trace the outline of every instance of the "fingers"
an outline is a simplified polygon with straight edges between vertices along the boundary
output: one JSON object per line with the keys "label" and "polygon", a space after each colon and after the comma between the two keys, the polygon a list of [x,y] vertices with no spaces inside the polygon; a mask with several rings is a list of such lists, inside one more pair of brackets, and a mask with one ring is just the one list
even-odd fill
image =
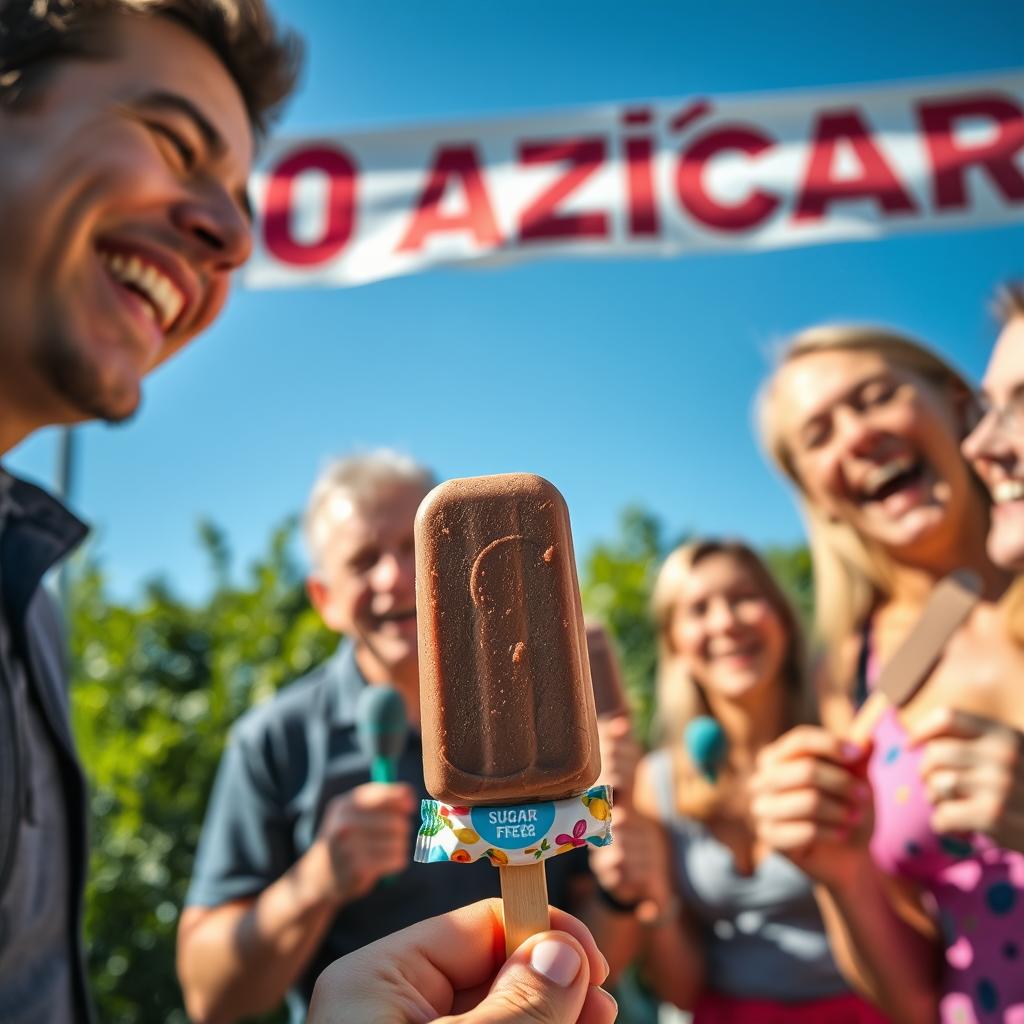
{"label": "fingers", "polygon": [[977,738],[989,730],[995,723],[976,715],[946,707],[934,709],[919,721],[909,726],[907,730],[910,745],[918,745],[939,737],[954,737],[962,739]]}
{"label": "fingers", "polygon": [[853,824],[862,819],[864,813],[857,803],[835,798],[814,789],[800,789],[768,797],[759,797],[754,801],[753,812],[758,819],[776,822],[807,821],[818,825],[841,826]]}
{"label": "fingers", "polygon": [[369,783],[331,800],[325,809],[319,835],[328,852],[329,859],[320,881],[334,899],[345,901],[362,896],[372,888],[380,878],[404,870],[409,860],[415,796],[409,785]]}
{"label": "fingers", "polygon": [[779,762],[770,766],[770,771],[762,770],[752,779],[750,788],[753,795],[769,790],[777,792],[798,789],[811,788],[833,793],[841,797],[857,784],[858,778],[845,766],[839,766],[832,762],[809,757],[802,757],[793,760]]}
{"label": "fingers", "polygon": [[759,838],[773,849],[783,853],[802,852],[819,843],[839,843],[846,842],[851,834],[849,828],[844,826],[827,825],[811,821],[766,821],[758,822],[757,834]]}
{"label": "fingers", "polygon": [[416,803],[412,788],[405,784],[385,784],[371,783],[357,787],[348,793],[330,800],[324,813],[322,831],[336,841],[356,838],[371,845],[392,842],[407,842]]}
{"label": "fingers", "polygon": [[925,742],[920,765],[922,776],[942,769],[966,770],[986,765],[992,765],[1005,769],[1013,769],[1020,760],[1020,736],[1011,728],[993,724],[989,730],[973,739],[953,738],[936,738]]}
{"label": "fingers", "polygon": [[851,800],[841,799],[814,789],[798,789],[778,794],[757,796],[752,804],[756,833],[761,841],[778,851],[804,853],[815,843],[846,843],[850,841],[856,828],[864,823],[869,813],[870,791],[866,784],[858,782],[850,792]]}
{"label": "fingers", "polygon": [[813,726],[800,726],[791,730],[778,740],[767,747],[759,754],[757,764],[759,772],[775,767],[782,763],[800,758],[813,757],[846,767],[860,764],[865,760],[866,751],[857,745],[848,743],[821,728]]}
{"label": "fingers", "polygon": [[502,966],[504,942],[501,901],[493,898],[420,923],[371,944],[335,962],[318,980],[309,1012],[309,1024],[337,1024],[350,1020],[413,1021],[432,1020],[465,1003],[464,995],[489,989],[480,1004],[460,1016],[442,1018],[450,1024],[527,1024],[611,1024],[617,1014],[614,1000],[595,987],[607,978],[608,965],[587,928],[581,922],[556,908],[549,908],[552,930],[530,938]]}
{"label": "fingers", "polygon": [[615,821],[615,841],[609,846],[592,849],[590,853],[590,864],[601,887],[624,902],[632,902],[649,893],[663,893],[670,884],[668,864],[664,835],[661,826],[635,813],[622,813],[617,810]]}
{"label": "fingers", "polygon": [[361,811],[387,811],[411,814],[417,810],[418,802],[411,786],[405,783],[367,783],[356,787],[344,796],[335,799],[342,800],[349,799],[353,807]]}
{"label": "fingers", "polygon": [[[424,955],[431,964],[453,982],[455,988],[464,989],[491,979],[504,960],[504,929],[501,899],[488,899],[431,919],[406,930],[411,945]],[[567,934],[576,940],[586,956],[589,976],[595,984],[601,984],[607,976],[608,966],[587,927],[575,917],[552,906],[549,910],[552,929]],[[464,946],[471,938],[473,946],[471,953]]]}
{"label": "fingers", "polygon": [[441,1018],[445,1024],[569,1024],[579,1021],[588,1024],[611,1024],[616,1014],[615,1000],[592,985],[589,955],[579,940],[568,932],[549,931],[526,940],[499,971],[487,995],[475,1008],[457,1017]]}
{"label": "fingers", "polygon": [[621,740],[632,736],[632,728],[628,715],[616,715],[611,717],[598,719],[598,731],[601,738],[613,741]]}
{"label": "fingers", "polygon": [[919,769],[927,797],[933,808],[931,825],[938,833],[981,831],[1012,843],[1019,830],[1017,822],[1024,809],[1024,779],[1022,775],[1022,735],[1008,726],[961,712],[939,709],[914,735],[923,748]]}
{"label": "fingers", "polygon": [[[587,957],[589,968],[589,976],[592,984],[602,985],[608,976],[608,964],[587,927],[579,920],[566,912],[550,906],[549,910],[552,929],[570,934],[579,942]],[[494,901],[500,905],[500,901]]]}
{"label": "fingers", "polygon": [[796,859],[809,871],[812,867],[823,875],[829,866],[820,853],[814,866],[809,858],[819,844],[851,844],[860,850],[866,842],[869,831],[872,800],[870,787],[863,776],[868,749],[852,745],[822,729],[808,726],[794,729],[764,751],[759,759],[757,772],[751,783],[751,812],[759,839],[767,845]]}
{"label": "fingers", "polygon": [[957,797],[946,799],[935,805],[930,821],[932,829],[939,834],[984,832],[997,835],[1001,824],[1003,805],[998,799],[986,794],[976,794],[968,797]]}
{"label": "fingers", "polygon": [[837,825],[856,821],[870,797],[870,789],[859,773],[863,768],[863,750],[850,747],[824,730],[809,727],[795,729],[771,746],[759,760],[757,773],[751,781],[752,812],[757,820],[788,821],[800,818],[824,825]]}
{"label": "fingers", "polygon": [[[504,931],[501,900],[491,898],[420,923],[377,943],[364,948],[358,955],[368,954],[372,962],[378,962],[382,956],[402,964],[404,979],[435,1008],[435,1014],[446,1013],[451,1009],[454,994],[489,984],[504,961]],[[585,959],[588,983],[600,984],[607,978],[608,966],[586,925],[558,908],[549,908],[551,927],[574,940]]]}

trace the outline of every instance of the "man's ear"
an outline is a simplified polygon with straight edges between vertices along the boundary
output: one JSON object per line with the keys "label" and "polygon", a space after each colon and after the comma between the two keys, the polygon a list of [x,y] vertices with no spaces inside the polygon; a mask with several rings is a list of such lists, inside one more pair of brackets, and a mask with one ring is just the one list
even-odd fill
{"label": "man's ear", "polygon": [[308,596],[312,605],[329,628],[337,630],[331,620],[333,616],[330,601],[331,595],[329,585],[318,575],[312,572],[306,579],[305,583]]}

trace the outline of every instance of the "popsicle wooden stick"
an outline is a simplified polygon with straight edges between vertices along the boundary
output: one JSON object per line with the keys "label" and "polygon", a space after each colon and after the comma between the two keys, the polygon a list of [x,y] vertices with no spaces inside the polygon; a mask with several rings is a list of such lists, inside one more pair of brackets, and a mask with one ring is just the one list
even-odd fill
{"label": "popsicle wooden stick", "polygon": [[532,865],[499,867],[504,919],[506,957],[510,956],[528,937],[549,930],[550,924],[545,869],[543,861]]}
{"label": "popsicle wooden stick", "polygon": [[951,636],[964,621],[979,599],[982,583],[976,573],[961,570],[942,579],[935,587],[918,621],[880,674],[873,693],[861,707],[846,734],[846,739],[862,747],[867,743],[886,708],[904,706],[915,695],[930,673]]}

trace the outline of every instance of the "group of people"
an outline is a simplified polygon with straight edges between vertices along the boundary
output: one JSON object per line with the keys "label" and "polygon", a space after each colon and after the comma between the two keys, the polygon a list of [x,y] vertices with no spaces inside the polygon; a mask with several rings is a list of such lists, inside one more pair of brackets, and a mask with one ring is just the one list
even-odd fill
{"label": "group of people", "polygon": [[[558,855],[547,866],[553,925],[504,961],[497,874],[487,863],[425,867],[411,862],[421,771],[412,519],[433,478],[410,458],[384,450],[336,461],[316,481],[305,515],[310,600],[326,625],[343,637],[335,656],[238,721],[224,750],[179,927],[178,972],[189,1015],[198,1022],[233,1022],[288,1001],[293,1021],[611,1022],[617,1008],[603,988],[633,962],[659,999],[692,1012],[697,1024],[779,1022],[1024,1023],[1024,702],[1017,697],[1024,666],[1024,402],[1024,290],[1002,292],[1004,324],[980,390],[927,346],[893,331],[855,326],[814,327],[793,339],[759,395],[761,442],[802,501],[814,567],[816,656],[783,592],[753,548],[736,539],[697,538],[668,556],[653,587],[652,614],[658,635],[657,746],[644,757],[622,717],[599,723],[605,779],[616,789],[612,845]],[[295,81],[300,45],[274,25],[262,0],[0,0],[0,300],[4,313],[0,368],[0,453],[43,426],[133,415],[144,376],[213,322],[252,243],[246,184],[256,144]],[[0,1020],[21,1024],[77,1024],[93,1019],[83,965],[81,906],[86,872],[85,787],[70,731],[62,630],[41,578],[82,540],[86,527],[43,491],[0,471]],[[867,742],[849,740],[851,724],[943,577],[967,568],[980,580],[980,596],[906,706],[885,710]],[[355,731],[360,692],[381,683],[397,688],[411,726],[393,783],[373,782]],[[680,739],[697,717],[716,721],[723,747],[710,769]]]}
{"label": "group of people", "polygon": [[[816,623],[821,652],[808,675],[799,624],[760,558],[742,543],[709,539],[690,543],[668,557],[654,589],[653,611],[660,636],[658,700],[666,742],[639,765],[631,810],[615,817],[616,845],[591,856],[596,877],[624,906],[648,900],[672,909],[644,927],[634,919],[601,945],[616,970],[638,955],[656,992],[703,1022],[780,1021],[1012,1022],[1024,1020],[1024,707],[1018,683],[1024,666],[1022,586],[1015,578],[1024,564],[1024,293],[1011,286],[1000,295],[1004,323],[980,391],[940,356],[909,337],[881,329],[837,325],[812,328],[792,339],[759,396],[762,445],[797,491],[805,514],[814,569]],[[883,667],[903,645],[940,579],[970,569],[980,582],[980,597],[947,640],[920,688],[903,707],[886,707],[866,744],[846,738]],[[699,714],[714,716],[727,740],[724,762],[710,781],[681,741],[685,724]]]}

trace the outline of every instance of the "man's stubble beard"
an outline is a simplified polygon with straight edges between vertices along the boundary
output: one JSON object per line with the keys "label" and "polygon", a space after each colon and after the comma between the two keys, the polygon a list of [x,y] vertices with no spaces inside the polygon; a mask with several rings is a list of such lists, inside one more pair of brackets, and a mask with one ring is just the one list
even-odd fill
{"label": "man's stubble beard", "polygon": [[59,397],[86,420],[101,420],[109,424],[121,424],[130,420],[136,412],[140,403],[137,384],[128,395],[123,387],[113,391],[107,386],[100,368],[75,341],[74,335],[52,323],[43,327],[42,342],[35,350],[35,364],[42,377]]}

